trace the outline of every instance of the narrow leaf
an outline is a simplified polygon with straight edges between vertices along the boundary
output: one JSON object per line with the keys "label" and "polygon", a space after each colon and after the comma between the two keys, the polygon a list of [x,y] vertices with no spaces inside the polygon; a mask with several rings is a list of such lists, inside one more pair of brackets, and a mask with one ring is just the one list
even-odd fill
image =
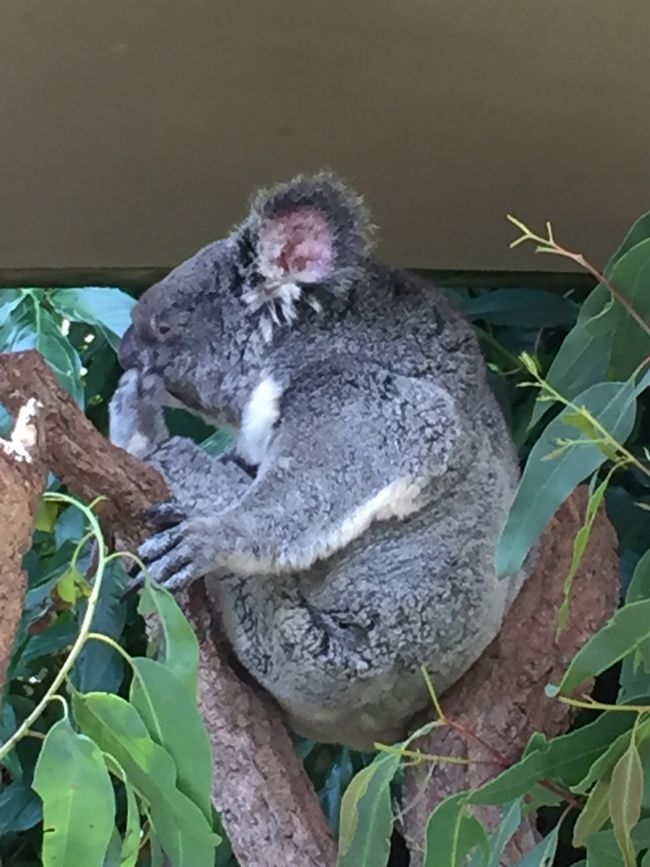
{"label": "narrow leaf", "polygon": [[484,828],[475,817],[464,812],[467,802],[467,792],[462,792],[447,798],[438,805],[429,817],[426,828],[425,841],[424,867],[463,867],[470,853],[478,848],[488,857],[488,841]]}
{"label": "narrow leaf", "polygon": [[207,820],[211,820],[211,794],[213,761],[210,741],[194,697],[180,679],[161,663],[147,658],[134,658],[132,662],[137,674],[133,677],[130,693],[131,702],[142,718],[153,740],[166,749],[176,763],[178,775],[178,788],[191,799],[203,812]]}
{"label": "narrow leaf", "polygon": [[385,867],[388,861],[394,819],[391,807],[390,784],[399,766],[400,754],[383,753],[354,777],[343,796],[341,804],[340,835],[337,867]]}
{"label": "narrow leaf", "polygon": [[566,734],[552,739],[544,748],[527,753],[523,759],[472,793],[469,799],[472,804],[504,804],[527,793],[541,778],[560,779],[564,785],[571,786],[583,779],[592,765],[605,751],[617,737],[628,730],[630,726],[629,715],[617,712],[605,712],[593,722]]}
{"label": "narrow leaf", "polygon": [[590,835],[600,830],[609,816],[609,781],[605,779],[599,779],[590,793],[588,799],[575,824],[573,834],[573,846],[582,848]]}
{"label": "narrow leaf", "polygon": [[633,652],[650,636],[650,599],[626,605],[614,614],[611,620],[580,649],[571,662],[560,683],[559,690],[568,694],[585,681],[601,673],[624,657]]}
{"label": "narrow leaf", "polygon": [[643,769],[636,744],[633,739],[626,753],[619,759],[612,773],[609,794],[609,809],[615,835],[626,867],[636,867],[636,858],[635,847],[631,837],[632,830],[640,819],[644,782]]}
{"label": "narrow leaf", "polygon": [[147,582],[140,597],[138,612],[143,616],[157,614],[162,625],[164,640],[163,657],[161,661],[184,683],[195,697],[198,693],[198,678],[199,648],[198,641],[191,627],[171,593],[158,585]]}
{"label": "narrow leaf", "polygon": [[560,825],[556,825],[548,835],[543,839],[523,858],[516,863],[516,867],[551,867],[557,850]]}
{"label": "narrow leaf", "polygon": [[[574,411],[565,408],[545,429],[531,450],[504,530],[499,541],[496,556],[497,570],[500,575],[514,574],[520,569],[528,552],[553,514],[580,482],[592,474],[606,459],[606,454],[584,433],[578,433],[573,425],[566,423],[566,414]],[[625,442],[633,427],[636,413],[633,384],[626,382],[606,382],[595,385],[576,398],[577,405],[586,408],[617,442]],[[547,461],[546,457],[556,449],[558,441],[574,441],[555,460]]]}

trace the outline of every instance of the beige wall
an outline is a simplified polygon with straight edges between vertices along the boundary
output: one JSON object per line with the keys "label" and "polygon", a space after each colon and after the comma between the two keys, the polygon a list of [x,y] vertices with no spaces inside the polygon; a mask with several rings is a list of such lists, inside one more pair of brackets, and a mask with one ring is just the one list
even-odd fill
{"label": "beige wall", "polygon": [[602,261],[632,219],[650,206],[650,2],[644,0],[237,0],[3,0],[0,19],[0,269],[169,265],[221,234],[242,215],[245,199],[256,186],[325,165],[337,169],[365,193],[381,228],[382,254],[406,265],[436,268],[538,268],[556,263],[506,248],[512,233],[503,216],[509,210],[536,224],[552,218],[558,236]]}

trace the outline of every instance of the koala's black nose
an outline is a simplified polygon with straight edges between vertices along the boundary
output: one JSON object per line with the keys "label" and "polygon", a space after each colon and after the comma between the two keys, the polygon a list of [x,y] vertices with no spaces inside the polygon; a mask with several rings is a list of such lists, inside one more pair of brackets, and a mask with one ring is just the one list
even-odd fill
{"label": "koala's black nose", "polygon": [[118,359],[123,369],[126,370],[136,365],[137,355],[134,343],[134,328],[131,324],[124,334],[118,348]]}

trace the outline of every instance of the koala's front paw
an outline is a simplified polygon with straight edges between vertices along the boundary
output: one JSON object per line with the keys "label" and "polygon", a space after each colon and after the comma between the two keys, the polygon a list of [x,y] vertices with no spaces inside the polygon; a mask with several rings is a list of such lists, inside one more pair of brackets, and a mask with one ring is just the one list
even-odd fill
{"label": "koala's front paw", "polygon": [[123,374],[110,404],[109,439],[115,444],[138,457],[144,457],[161,442],[169,437],[163,415],[164,386],[158,376],[132,368]]}
{"label": "koala's front paw", "polygon": [[170,590],[179,590],[211,571],[215,568],[214,549],[210,541],[213,537],[209,518],[182,518],[182,513],[173,502],[155,507],[154,523],[161,527],[166,526],[140,546],[138,552],[152,578]]}

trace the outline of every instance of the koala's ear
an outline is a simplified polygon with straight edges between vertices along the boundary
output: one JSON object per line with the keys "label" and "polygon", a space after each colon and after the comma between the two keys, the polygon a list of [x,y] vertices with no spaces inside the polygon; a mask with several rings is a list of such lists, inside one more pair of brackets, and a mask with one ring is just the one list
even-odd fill
{"label": "koala's ear", "polygon": [[248,300],[256,306],[275,301],[294,302],[309,285],[320,285],[337,294],[345,292],[351,283],[360,276],[370,245],[371,225],[361,199],[331,174],[322,173],[312,177],[298,177],[289,182],[258,194],[254,201],[249,216],[240,229],[241,236],[246,238],[255,272],[254,285],[248,287]]}

